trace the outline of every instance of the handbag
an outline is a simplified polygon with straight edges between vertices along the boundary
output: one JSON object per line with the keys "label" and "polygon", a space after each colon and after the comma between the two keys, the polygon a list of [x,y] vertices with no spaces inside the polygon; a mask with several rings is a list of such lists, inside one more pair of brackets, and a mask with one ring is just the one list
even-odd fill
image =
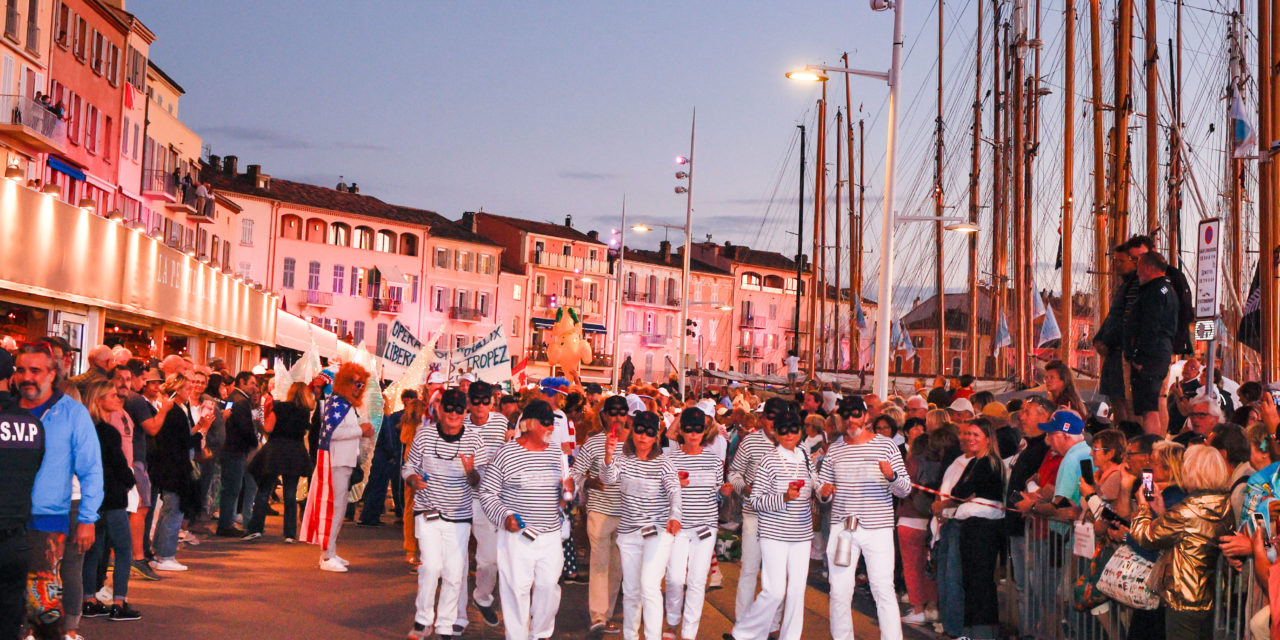
{"label": "handbag", "polygon": [[1072,592],[1072,604],[1077,611],[1089,611],[1107,602],[1109,596],[1100,590],[1098,583],[1104,570],[1113,554],[1113,547],[1106,545],[1098,545],[1093,558],[1081,559],[1082,569],[1075,581]]}
{"label": "handbag", "polygon": [[1097,589],[1119,603],[1134,609],[1153,610],[1159,606],[1160,602],[1156,592],[1152,590],[1150,582],[1154,572],[1155,563],[1139,555],[1129,545],[1123,545],[1113,553],[1097,582]]}

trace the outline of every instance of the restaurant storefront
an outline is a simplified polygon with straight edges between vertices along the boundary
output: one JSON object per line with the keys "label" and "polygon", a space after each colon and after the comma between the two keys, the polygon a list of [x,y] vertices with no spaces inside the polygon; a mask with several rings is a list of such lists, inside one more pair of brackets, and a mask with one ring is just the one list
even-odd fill
{"label": "restaurant storefront", "polygon": [[276,300],[272,295],[251,289],[247,284],[145,234],[81,208],[74,207],[9,180],[0,180],[0,227],[5,248],[0,252],[0,339],[11,337],[19,343],[50,335],[65,336],[80,353],[77,370],[85,368],[84,353],[95,344],[123,345],[139,356],[160,358],[173,354],[185,355],[199,364],[220,356],[235,370],[251,367],[259,359],[260,347],[274,345]]}

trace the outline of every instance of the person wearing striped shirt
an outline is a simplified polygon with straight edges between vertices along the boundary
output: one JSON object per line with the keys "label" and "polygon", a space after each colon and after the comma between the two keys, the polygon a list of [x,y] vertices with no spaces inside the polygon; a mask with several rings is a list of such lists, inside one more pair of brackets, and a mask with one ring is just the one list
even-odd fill
{"label": "person wearing striped shirt", "polygon": [[[855,574],[860,555],[865,558],[870,587],[877,607],[878,624],[882,640],[900,640],[903,636],[899,608],[894,585],[894,567],[896,555],[894,540],[894,498],[905,498],[911,492],[911,482],[898,447],[890,438],[877,434],[868,427],[868,411],[862,397],[853,397],[847,403],[849,417],[844,421],[846,433],[828,449],[818,474],[821,492],[832,496],[831,515],[831,530],[826,549],[829,574],[829,617],[832,640],[852,640],[854,636],[851,605],[855,584]],[[843,536],[852,549],[851,560],[847,566],[837,565],[835,553]]]}
{"label": "person wearing striped shirt", "polygon": [[663,456],[658,441],[662,428],[660,417],[656,413],[645,411],[633,415],[631,433],[621,451],[617,453],[618,436],[612,431],[606,435],[604,482],[619,484],[622,512],[618,528],[618,546],[622,557],[623,607],[623,639],[638,640],[642,617],[646,640],[659,640],[662,636],[663,610],[662,582],[674,536],[680,532],[681,502],[680,482],[671,461]]}
{"label": "person wearing striped shirt", "polygon": [[680,530],[673,541],[666,576],[666,623],[672,630],[679,625],[682,639],[693,640],[697,637],[711,562],[714,554],[718,528],[719,497],[732,491],[732,486],[724,481],[724,464],[715,451],[706,447],[716,438],[717,429],[700,408],[686,408],[680,415],[680,424],[676,439],[678,446],[672,447],[664,454],[675,468],[681,484]]}
{"label": "person wearing striped shirt", "polygon": [[621,557],[617,544],[619,518],[621,514],[620,495],[617,483],[606,484],[601,480],[604,470],[605,446],[608,433],[616,431],[619,440],[625,440],[630,434],[631,427],[627,399],[620,395],[613,395],[604,401],[600,414],[603,430],[587,439],[574,458],[572,473],[576,485],[587,490],[587,533],[590,544],[588,607],[591,624],[588,636],[596,638],[605,633],[617,633],[621,629],[611,622],[614,612],[622,578]]}
{"label": "person wearing striped shirt", "polygon": [[732,634],[725,634],[726,640],[765,640],[780,605],[783,610],[778,640],[799,640],[802,634],[804,597],[808,572],[812,530],[812,503],[816,477],[809,456],[798,445],[804,433],[798,415],[788,411],[776,418],[773,426],[779,444],[760,462],[750,499],[759,519],[762,590],[749,609],[738,617]]}
{"label": "person wearing striped shirt", "polygon": [[[471,532],[476,544],[475,561],[475,586],[471,595],[485,623],[491,626],[500,624],[495,599],[498,577],[498,569],[496,557],[496,538],[499,527],[484,514],[478,494],[473,497],[473,518]],[[493,458],[509,438],[510,428],[507,418],[493,409],[494,398],[492,385],[483,381],[471,382],[466,394],[469,404],[469,411],[463,420],[463,429],[476,433],[483,443],[486,463],[479,464],[477,468],[482,477],[486,470],[487,461]],[[458,604],[458,617],[454,627],[465,630],[468,622],[465,583]]]}
{"label": "person wearing striped shirt", "polygon": [[525,407],[520,417],[521,435],[503,446],[489,463],[480,485],[481,502],[485,513],[492,522],[503,524],[495,542],[500,580],[499,589],[506,640],[544,639],[552,636],[560,599],[559,579],[564,560],[561,547],[562,493],[572,491],[572,479],[568,478],[561,448],[551,445],[555,417],[550,404],[536,399]]}
{"label": "person wearing striped shirt", "polygon": [[[473,489],[481,480],[477,465],[483,465],[486,459],[484,444],[478,432],[466,430],[463,424],[467,396],[460,390],[450,389],[442,393],[436,421],[427,420],[417,431],[401,474],[414,492],[413,507],[415,534],[419,544],[418,590],[414,624],[409,639],[422,638],[433,624],[440,639],[452,638],[457,632],[454,627],[459,598],[464,596],[467,570],[468,547],[473,516]],[[440,599],[437,607],[437,584]]]}
{"label": "person wearing striped shirt", "polygon": [[760,428],[743,437],[729,467],[729,482],[742,497],[741,558],[735,605],[735,616],[740,617],[750,609],[756,597],[756,587],[761,568],[761,557],[757,514],[750,500],[758,466],[765,456],[774,448],[773,433],[774,421],[781,415],[792,410],[789,404],[779,396],[767,400],[759,420]]}

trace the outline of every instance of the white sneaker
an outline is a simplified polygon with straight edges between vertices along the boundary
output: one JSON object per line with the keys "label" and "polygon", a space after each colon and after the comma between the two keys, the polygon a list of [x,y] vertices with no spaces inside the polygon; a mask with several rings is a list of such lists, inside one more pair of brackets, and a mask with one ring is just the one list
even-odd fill
{"label": "white sneaker", "polygon": [[900,594],[898,599],[900,603],[905,604],[909,604],[910,600],[909,599],[909,594],[904,592],[904,593]]}
{"label": "white sneaker", "polygon": [[932,606],[928,606],[925,611],[925,616],[926,622],[932,623],[939,621],[939,613],[937,608]]}
{"label": "white sneaker", "polygon": [[171,571],[175,572],[182,571],[187,571],[188,567],[179,563],[173,558],[166,558],[162,559],[157,559],[151,566],[157,571]]}
{"label": "white sneaker", "polygon": [[349,567],[350,562],[343,558],[336,555],[331,559],[335,560],[345,566]]}
{"label": "white sneaker", "polygon": [[100,602],[107,605],[111,605],[114,602],[112,585],[106,584],[93,596]]}
{"label": "white sneaker", "polygon": [[902,617],[902,623],[912,625],[923,625],[926,621],[926,614],[923,612],[917,612]]}
{"label": "white sneaker", "polygon": [[185,543],[191,546],[198,546],[201,541],[196,535],[187,530],[184,529],[179,531],[179,542]]}
{"label": "white sneaker", "polygon": [[347,572],[348,570],[347,566],[341,563],[336,556],[334,558],[324,559],[320,561],[319,566],[321,570],[333,572]]}

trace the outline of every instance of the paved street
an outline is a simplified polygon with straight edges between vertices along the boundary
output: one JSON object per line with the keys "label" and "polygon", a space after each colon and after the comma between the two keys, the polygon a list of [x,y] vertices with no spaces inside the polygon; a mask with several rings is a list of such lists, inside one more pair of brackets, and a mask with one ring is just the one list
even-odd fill
{"label": "paved street", "polygon": [[[92,640],[124,640],[158,638],[201,640],[324,638],[402,638],[412,623],[416,582],[403,560],[398,525],[371,529],[347,525],[343,528],[339,553],[352,562],[351,573],[335,574],[318,571],[316,547],[281,542],[279,518],[268,520],[267,537],[251,543],[202,536],[202,545],[180,549],[179,560],[191,568],[187,573],[167,574],[164,582],[131,581],[130,601],[144,613],[141,621],[112,623],[103,618],[84,620],[81,631]],[[717,639],[731,629],[736,565],[722,565],[725,587],[709,593],[699,637]],[[583,638],[588,625],[586,585],[564,585],[556,638]],[[806,597],[805,638],[828,638],[826,595],[810,587]],[[879,638],[870,597],[861,592],[855,600],[855,621],[859,638]],[[472,624],[463,637],[496,640],[502,638],[501,628],[486,627],[472,609]],[[907,638],[932,638],[908,627]]]}

